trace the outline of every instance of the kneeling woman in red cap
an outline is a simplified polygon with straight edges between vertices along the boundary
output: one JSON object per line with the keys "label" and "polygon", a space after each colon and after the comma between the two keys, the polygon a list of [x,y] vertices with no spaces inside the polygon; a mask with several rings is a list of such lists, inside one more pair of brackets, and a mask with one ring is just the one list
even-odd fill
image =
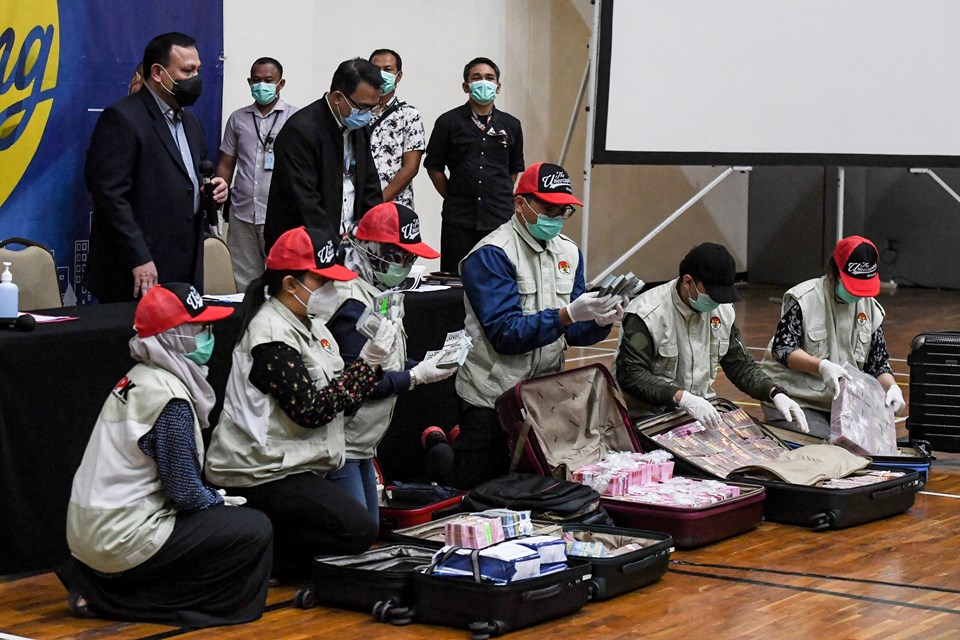
{"label": "kneeling woman in red cap", "polygon": [[[825,276],[800,283],[784,294],[780,320],[761,366],[804,409],[811,434],[823,438],[829,438],[831,405],[839,390],[839,378],[850,378],[842,365],[845,361],[854,364],[862,371],[877,378],[886,392],[886,403],[898,413],[905,408],[904,398],[893,376],[882,326],[885,311],[874,298],[880,291],[877,249],[871,241],[859,236],[851,236],[841,240],[835,248]],[[772,407],[764,402],[764,413],[769,422],[790,429],[792,424],[782,420]]]}
{"label": "kneeling woman in red cap", "polygon": [[[345,242],[345,265],[360,274],[355,280],[337,283],[339,305],[327,324],[337,340],[343,360],[348,364],[357,358],[366,340],[356,329],[357,323],[366,308],[374,309],[377,296],[403,282],[418,257],[435,259],[440,255],[421,240],[419,218],[415,212],[402,204],[388,201],[367,211]],[[373,460],[378,445],[390,424],[398,395],[417,386],[442,380],[454,374],[457,368],[439,368],[440,354],[421,362],[407,357],[405,332],[401,331],[398,336],[396,349],[382,364],[384,375],[369,398],[357,412],[345,420],[346,442],[346,462],[342,468],[327,476],[364,504],[374,520],[379,521],[377,482]]]}
{"label": "kneeling woman in red cap", "polygon": [[[393,352],[397,332],[393,322],[382,322],[375,338],[366,343],[353,363],[345,367],[335,339],[323,323],[337,306],[337,291],[333,282],[354,279],[357,274],[335,263],[336,251],[335,238],[326,231],[300,227],[283,233],[270,249],[265,275],[248,286],[244,303],[245,328],[235,350],[221,419],[213,434],[206,462],[208,480],[248,499],[250,505],[268,514],[274,526],[274,576],[286,580],[309,576],[315,555],[356,554],[368,549],[376,537],[378,526],[361,503],[325,477],[345,463],[344,413],[354,414],[380,379],[380,365]],[[264,287],[270,298],[264,300]]]}
{"label": "kneeling woman in red cap", "polygon": [[68,509],[67,539],[73,557],[56,572],[70,593],[68,602],[74,615],[198,627],[246,622],[260,617],[264,609],[271,566],[271,523],[260,511],[239,507],[245,500],[205,487],[200,476],[203,453],[201,429],[208,427],[208,416],[216,397],[205,376],[213,346],[212,323],[233,313],[233,308],[205,306],[199,292],[190,284],[174,283],[152,288],[139,302],[135,316],[136,336],[130,340],[131,356],[139,362],[115,387],[103,406],[74,480]]}

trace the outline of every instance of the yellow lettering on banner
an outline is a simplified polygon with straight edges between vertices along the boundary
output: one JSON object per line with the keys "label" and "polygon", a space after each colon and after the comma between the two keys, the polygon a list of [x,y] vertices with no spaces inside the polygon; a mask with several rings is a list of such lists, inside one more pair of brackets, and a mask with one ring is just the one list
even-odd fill
{"label": "yellow lettering on banner", "polygon": [[0,27],[0,168],[0,207],[5,202],[20,181],[38,149],[53,106],[53,91],[57,83],[59,60],[59,14],[57,0],[3,0]]}

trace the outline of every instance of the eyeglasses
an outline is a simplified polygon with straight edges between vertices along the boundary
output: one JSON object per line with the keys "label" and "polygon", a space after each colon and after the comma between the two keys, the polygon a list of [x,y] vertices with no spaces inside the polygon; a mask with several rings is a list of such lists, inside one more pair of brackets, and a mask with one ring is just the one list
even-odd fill
{"label": "eyeglasses", "polygon": [[213,327],[210,323],[202,326],[201,330],[197,334],[193,335],[189,335],[183,334],[178,332],[173,334],[178,337],[185,338],[195,339],[205,335],[206,340],[212,338]]}
{"label": "eyeglasses", "polygon": [[541,206],[545,207],[545,211],[542,213],[537,212],[530,204],[529,200],[525,199],[530,209],[539,215],[544,215],[550,218],[561,218],[566,220],[572,217],[575,213],[575,209],[573,205],[552,205],[536,198],[534,198]]}
{"label": "eyeglasses", "polygon": [[358,246],[356,247],[370,258],[397,265],[404,267],[412,267],[417,260],[418,256],[394,244],[382,244],[374,251]]}
{"label": "eyeglasses", "polygon": [[340,91],[341,94],[346,100],[351,107],[358,109],[361,114],[367,113],[371,111],[376,105],[367,106],[363,106],[358,103],[355,103],[347,94],[342,91]]}

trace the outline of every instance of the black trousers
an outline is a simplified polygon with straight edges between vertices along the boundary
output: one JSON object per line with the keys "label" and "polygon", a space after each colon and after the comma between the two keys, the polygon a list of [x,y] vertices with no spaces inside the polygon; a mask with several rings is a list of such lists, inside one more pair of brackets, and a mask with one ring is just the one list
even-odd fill
{"label": "black trousers", "polygon": [[263,511],[272,522],[274,533],[274,576],[283,580],[296,580],[308,577],[311,573],[313,557],[324,555],[357,554],[368,549],[377,537],[379,525],[370,515],[367,508],[333,482],[313,473],[302,473],[255,486],[229,488],[228,493],[247,497],[247,505]]}
{"label": "black trousers", "polygon": [[200,511],[178,514],[172,534],[156,554],[138,566],[119,574],[103,574],[72,558],[57,570],[57,575],[68,590],[80,593],[98,616],[119,620],[149,622],[195,628],[247,622],[259,618],[264,611],[272,558],[272,533],[270,521],[263,513],[249,508],[218,505]]}
{"label": "black trousers", "polygon": [[488,235],[492,230],[479,230],[456,226],[443,219],[441,229],[440,267],[443,272],[458,275],[460,262],[478,242]]}
{"label": "black trousers", "polygon": [[444,485],[465,489],[470,489],[489,480],[502,476],[509,471],[508,439],[502,430],[495,409],[477,407],[464,402],[461,406],[460,434],[452,447],[444,442],[437,443],[426,453],[426,469],[430,479]]}

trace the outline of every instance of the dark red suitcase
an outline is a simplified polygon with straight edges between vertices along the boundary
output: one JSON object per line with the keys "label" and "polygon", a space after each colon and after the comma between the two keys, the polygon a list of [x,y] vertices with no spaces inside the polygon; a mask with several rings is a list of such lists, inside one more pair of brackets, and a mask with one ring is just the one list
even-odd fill
{"label": "dark red suitcase", "polygon": [[[512,456],[511,466],[516,470],[568,479],[572,471],[582,465],[600,460],[606,451],[643,451],[609,371],[600,364],[589,366],[522,381],[501,395],[495,403],[501,425],[508,437]],[[608,497],[602,498],[602,504],[618,527],[664,532],[673,536],[677,548],[691,548],[706,545],[753,529],[761,522],[765,492],[762,486],[727,482],[740,487],[741,496],[705,507],[687,508],[645,504]],[[575,459],[566,459],[550,447],[561,441],[561,433],[565,438],[575,434],[578,454]]]}

